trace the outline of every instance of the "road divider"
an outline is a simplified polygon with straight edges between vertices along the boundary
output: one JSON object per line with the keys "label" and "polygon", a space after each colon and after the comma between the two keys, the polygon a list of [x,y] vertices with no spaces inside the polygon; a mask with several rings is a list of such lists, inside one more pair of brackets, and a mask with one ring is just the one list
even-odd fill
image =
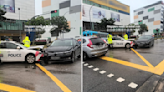
{"label": "road divider", "polygon": [[0,90],[4,91],[13,92],[36,92],[34,91],[33,91],[26,89],[18,87],[5,84],[1,83],[0,84]]}
{"label": "road divider", "polygon": [[[50,73],[52,72],[47,71],[44,67],[39,64],[36,64],[38,67],[50,77],[61,89],[63,92],[73,92],[68,88],[59,80],[52,74]],[[22,92],[23,92],[23,91],[22,90]],[[55,92],[55,91],[54,90],[54,92]]]}

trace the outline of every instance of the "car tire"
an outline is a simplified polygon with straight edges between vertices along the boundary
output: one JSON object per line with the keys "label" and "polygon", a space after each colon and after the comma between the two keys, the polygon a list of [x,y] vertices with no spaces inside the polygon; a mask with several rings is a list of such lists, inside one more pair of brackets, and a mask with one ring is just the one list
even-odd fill
{"label": "car tire", "polygon": [[72,51],[71,62],[74,63],[76,58],[75,57],[75,53],[73,52]]}
{"label": "car tire", "polygon": [[35,55],[31,54],[29,54],[25,57],[25,61],[30,64],[31,64],[35,62]]}
{"label": "car tire", "polygon": [[87,59],[88,58],[87,53],[83,52],[83,61],[86,61]]}
{"label": "car tire", "polygon": [[129,43],[128,42],[125,46],[125,48],[130,49],[131,47]]}

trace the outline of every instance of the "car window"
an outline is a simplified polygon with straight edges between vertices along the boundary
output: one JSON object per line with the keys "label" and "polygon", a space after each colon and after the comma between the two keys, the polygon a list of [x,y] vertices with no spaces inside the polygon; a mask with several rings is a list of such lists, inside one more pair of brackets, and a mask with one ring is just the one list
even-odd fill
{"label": "car window", "polygon": [[6,43],[7,50],[8,49],[16,49],[17,47],[18,46],[12,43]]}
{"label": "car window", "polygon": [[117,40],[121,40],[121,38],[116,37],[115,39]]}
{"label": "car window", "polygon": [[100,38],[92,38],[90,39],[93,45],[99,45],[100,43],[104,44],[105,42]]}
{"label": "car window", "polygon": [[83,43],[87,42],[85,41],[87,40],[83,39]]}
{"label": "car window", "polygon": [[71,40],[56,40],[50,45],[53,46],[73,46],[73,40],[69,39]]}
{"label": "car window", "polygon": [[116,40],[115,36],[114,38],[113,36],[112,40]]}
{"label": "car window", "polygon": [[0,43],[0,49],[6,49],[6,44],[4,43]]}

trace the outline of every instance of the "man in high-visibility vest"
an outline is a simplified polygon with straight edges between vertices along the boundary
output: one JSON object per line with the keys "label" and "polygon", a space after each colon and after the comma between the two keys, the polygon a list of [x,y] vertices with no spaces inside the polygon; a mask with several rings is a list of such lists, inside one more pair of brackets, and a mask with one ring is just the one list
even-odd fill
{"label": "man in high-visibility vest", "polygon": [[30,48],[31,41],[30,41],[28,36],[27,35],[23,41],[24,46],[28,48],[29,46]]}
{"label": "man in high-visibility vest", "polygon": [[107,37],[108,42],[109,46],[109,47],[113,45],[112,38],[112,34],[110,32]]}
{"label": "man in high-visibility vest", "polygon": [[125,33],[123,37],[124,37],[125,40],[128,40],[128,35]]}

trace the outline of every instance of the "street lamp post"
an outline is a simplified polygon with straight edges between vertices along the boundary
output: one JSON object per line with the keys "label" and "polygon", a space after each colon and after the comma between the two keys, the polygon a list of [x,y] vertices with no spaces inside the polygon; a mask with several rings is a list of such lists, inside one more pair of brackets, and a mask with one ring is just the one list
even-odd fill
{"label": "street lamp post", "polygon": [[20,20],[20,8],[18,8],[19,12],[19,27],[18,27],[20,31],[20,43],[22,39],[21,35],[20,24],[21,23]]}
{"label": "street lamp post", "polygon": [[94,5],[92,5],[89,11],[90,21],[91,31],[92,29],[91,17],[90,13],[92,8]]}

